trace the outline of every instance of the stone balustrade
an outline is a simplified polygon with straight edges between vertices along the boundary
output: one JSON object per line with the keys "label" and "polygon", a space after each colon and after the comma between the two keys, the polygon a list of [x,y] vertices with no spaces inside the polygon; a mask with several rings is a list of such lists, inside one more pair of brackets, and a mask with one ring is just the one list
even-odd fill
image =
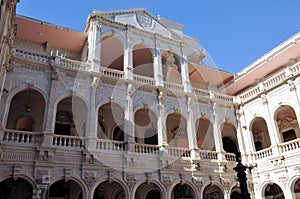
{"label": "stone balustrade", "polygon": [[210,92],[208,90],[197,88],[192,88],[192,91],[198,96],[205,98],[210,98]]}
{"label": "stone balustrade", "polygon": [[149,154],[154,154],[156,155],[160,153],[160,146],[155,145],[151,145],[147,144],[136,143],[135,146],[135,151],[136,153]]}
{"label": "stone balustrade", "polygon": [[85,143],[85,138],[75,136],[71,136],[59,135],[54,134],[53,137],[53,146],[67,148],[71,149],[76,148],[83,148]]}
{"label": "stone balustrade", "polygon": [[236,161],[236,155],[233,153],[225,153],[225,157],[227,161],[234,162]]}
{"label": "stone balustrade", "polygon": [[133,76],[134,81],[135,81],[140,84],[144,84],[152,86],[155,86],[155,79],[148,77],[135,74]]}
{"label": "stone balustrade", "polygon": [[183,91],[184,88],[183,85],[178,84],[176,83],[168,82],[164,82],[164,87],[170,90],[177,91]]}
{"label": "stone balustrade", "polygon": [[31,146],[35,146],[41,143],[42,141],[42,133],[25,131],[10,130],[6,130],[6,129],[1,131],[1,142],[4,143],[15,143],[23,145]]}
{"label": "stone balustrade", "polygon": [[282,153],[290,152],[299,150],[300,148],[300,138],[297,138],[299,139],[292,140],[288,142],[286,142],[280,145],[280,149]]}
{"label": "stone balustrade", "polygon": [[36,52],[31,52],[26,50],[18,49],[13,49],[13,56],[15,56],[22,59],[28,60],[34,62],[42,63],[47,64],[49,61],[49,56],[47,56],[47,55]]}
{"label": "stone balustrade", "polygon": [[283,68],[279,71],[260,83],[262,86],[257,85],[247,90],[241,94],[239,96],[242,102],[245,102],[250,100],[254,98],[264,91],[272,88],[286,82],[291,76],[295,76],[299,74],[300,72],[300,62],[297,62],[291,66]]}
{"label": "stone balustrade", "polygon": [[200,150],[198,151],[200,159],[205,160],[218,160],[218,153],[216,151]]}
{"label": "stone balustrade", "polygon": [[97,139],[96,149],[98,150],[109,151],[124,151],[125,147],[125,143],[121,141],[110,140],[104,139]]}
{"label": "stone balustrade", "polygon": [[267,148],[262,150],[261,150],[254,153],[254,156],[255,160],[266,158],[267,158],[273,155],[272,148]]}
{"label": "stone balustrade", "polygon": [[191,150],[187,149],[188,148],[174,147],[166,147],[168,154],[169,155],[175,157],[183,157],[190,158],[191,156]]}
{"label": "stone balustrade", "polygon": [[100,70],[101,75],[103,75],[103,76],[115,79],[123,79],[124,77],[124,72],[122,71],[109,68],[101,67]]}
{"label": "stone balustrade", "polygon": [[80,71],[89,71],[90,69],[90,65],[86,63],[74,60],[72,60],[64,58],[63,59],[61,56],[60,61],[58,64],[63,67],[72,69]]}

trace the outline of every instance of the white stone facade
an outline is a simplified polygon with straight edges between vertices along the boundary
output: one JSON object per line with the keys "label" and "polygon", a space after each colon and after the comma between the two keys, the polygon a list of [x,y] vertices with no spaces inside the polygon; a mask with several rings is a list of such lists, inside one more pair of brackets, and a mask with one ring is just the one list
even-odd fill
{"label": "white stone facade", "polygon": [[[216,75],[211,79],[218,83],[207,82],[204,77],[191,75],[194,69],[203,65],[205,50],[198,48],[197,41],[183,34],[181,25],[164,19],[157,19],[145,10],[134,10],[104,13],[96,11],[89,16],[88,22],[84,33],[75,32],[20,16],[14,15],[15,1],[1,1],[1,8],[15,17],[8,19],[1,16],[1,26],[7,28],[7,32],[1,32],[1,39],[15,30],[11,24],[16,23],[20,28],[10,44],[2,42],[0,47],[7,49],[6,56],[1,56],[0,135],[0,189],[6,190],[3,197],[17,197],[24,198],[39,195],[45,198],[63,198],[66,190],[69,198],[119,198],[136,198],[140,199],[155,198],[225,198],[241,198],[239,186],[234,169],[236,165],[234,152],[241,151],[243,163],[248,166],[248,188],[252,198],[269,198],[275,195],[268,190],[280,187],[286,198],[297,198],[300,172],[298,157],[300,130],[298,125],[299,107],[299,59],[294,59],[275,73],[266,77],[253,87],[231,95],[222,93],[221,88],[226,88],[230,81],[224,82],[227,73],[206,67],[203,68]],[[22,26],[27,22],[33,30],[42,25],[49,28],[47,34],[57,34],[55,39],[44,43],[34,37],[24,36]],[[66,41],[73,39],[74,33],[77,38],[82,38],[79,50]],[[12,193],[8,185],[11,183],[23,190]],[[65,43],[54,43],[59,40],[66,34]],[[300,42],[297,35],[292,38],[295,45]],[[9,3],[13,5],[11,10],[4,6]],[[38,32],[40,37],[47,36],[42,32]],[[279,199],[281,191],[275,193]],[[61,34],[53,33],[60,30]]]}

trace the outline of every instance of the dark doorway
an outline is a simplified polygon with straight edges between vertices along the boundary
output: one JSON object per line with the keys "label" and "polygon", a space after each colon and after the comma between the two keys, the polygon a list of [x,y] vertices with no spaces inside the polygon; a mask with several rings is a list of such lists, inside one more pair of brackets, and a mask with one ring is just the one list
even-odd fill
{"label": "dark doorway", "polygon": [[238,152],[237,146],[236,145],[231,139],[227,137],[223,137],[222,139],[223,145],[224,150],[229,153],[232,153],[237,154]]}
{"label": "dark doorway", "polygon": [[148,192],[146,196],[146,199],[161,199],[160,192],[157,190],[152,190]]}
{"label": "dark doorway", "polygon": [[71,127],[69,124],[60,124],[56,123],[55,125],[55,129],[54,133],[58,135],[70,135],[70,131]]}

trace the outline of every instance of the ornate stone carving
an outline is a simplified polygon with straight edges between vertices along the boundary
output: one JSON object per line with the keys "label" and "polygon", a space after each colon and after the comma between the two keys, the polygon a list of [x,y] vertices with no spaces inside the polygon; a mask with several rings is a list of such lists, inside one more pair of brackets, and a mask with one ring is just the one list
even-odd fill
{"label": "ornate stone carving", "polygon": [[133,94],[134,94],[135,90],[133,85],[132,84],[128,84],[127,91],[127,93],[131,98]]}
{"label": "ornate stone carving", "polygon": [[65,175],[65,180],[66,182],[70,180],[72,173],[72,169],[70,168],[66,168],[64,169]]}
{"label": "ornate stone carving", "polygon": [[136,183],[136,180],[135,175],[131,174],[129,175],[127,175],[126,180],[126,182],[128,186],[130,189],[131,190],[132,190]]}
{"label": "ornate stone carving", "polygon": [[22,166],[20,165],[14,165],[13,170],[13,179],[16,180],[20,177]]}
{"label": "ornate stone carving", "polygon": [[164,104],[166,97],[164,92],[162,91],[160,91],[158,96],[158,100],[160,104]]}
{"label": "ornate stone carving", "polygon": [[170,185],[171,187],[172,181],[172,180],[170,176],[162,176],[162,177],[161,181],[165,188],[168,189],[169,189]]}
{"label": "ornate stone carving", "polygon": [[296,89],[296,86],[293,80],[289,80],[287,81],[289,88],[289,90],[292,91]]}
{"label": "ornate stone carving", "polygon": [[93,77],[92,84],[91,85],[93,89],[95,89],[99,87],[99,85],[100,79],[96,77]]}
{"label": "ornate stone carving", "polygon": [[262,104],[264,105],[268,103],[267,96],[264,94],[261,95]]}
{"label": "ornate stone carving", "polygon": [[202,177],[193,177],[193,182],[196,186],[198,190],[199,191],[200,191],[203,185],[204,181]]}
{"label": "ornate stone carving", "polygon": [[83,172],[83,179],[88,187],[89,189],[96,181],[95,173],[91,172]]}
{"label": "ornate stone carving", "polygon": [[111,183],[113,182],[115,174],[115,171],[113,170],[108,170],[108,182]]}
{"label": "ornate stone carving", "polygon": [[53,68],[51,76],[51,79],[57,81],[59,80],[59,76],[58,75],[59,71],[58,70]]}
{"label": "ornate stone carving", "polygon": [[144,13],[136,13],[136,15],[137,21],[140,26],[144,28],[147,28],[152,26],[152,18],[146,14]]}

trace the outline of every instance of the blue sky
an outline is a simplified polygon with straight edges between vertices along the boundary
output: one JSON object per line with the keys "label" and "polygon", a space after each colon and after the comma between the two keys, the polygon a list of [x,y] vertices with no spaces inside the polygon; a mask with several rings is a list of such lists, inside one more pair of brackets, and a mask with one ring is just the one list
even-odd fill
{"label": "blue sky", "polygon": [[200,44],[206,49],[219,69],[234,73],[239,71],[282,42],[294,34],[300,31],[300,0],[254,0],[250,1],[236,0],[188,0],[184,1],[168,0],[159,1],[159,0],[87,0],[22,0],[17,5],[17,14],[23,15],[77,30],[83,31],[88,15],[95,9],[103,11],[121,10],[126,9],[145,8],[155,16],[159,15],[163,18],[171,20],[184,25],[184,33],[200,40]]}

